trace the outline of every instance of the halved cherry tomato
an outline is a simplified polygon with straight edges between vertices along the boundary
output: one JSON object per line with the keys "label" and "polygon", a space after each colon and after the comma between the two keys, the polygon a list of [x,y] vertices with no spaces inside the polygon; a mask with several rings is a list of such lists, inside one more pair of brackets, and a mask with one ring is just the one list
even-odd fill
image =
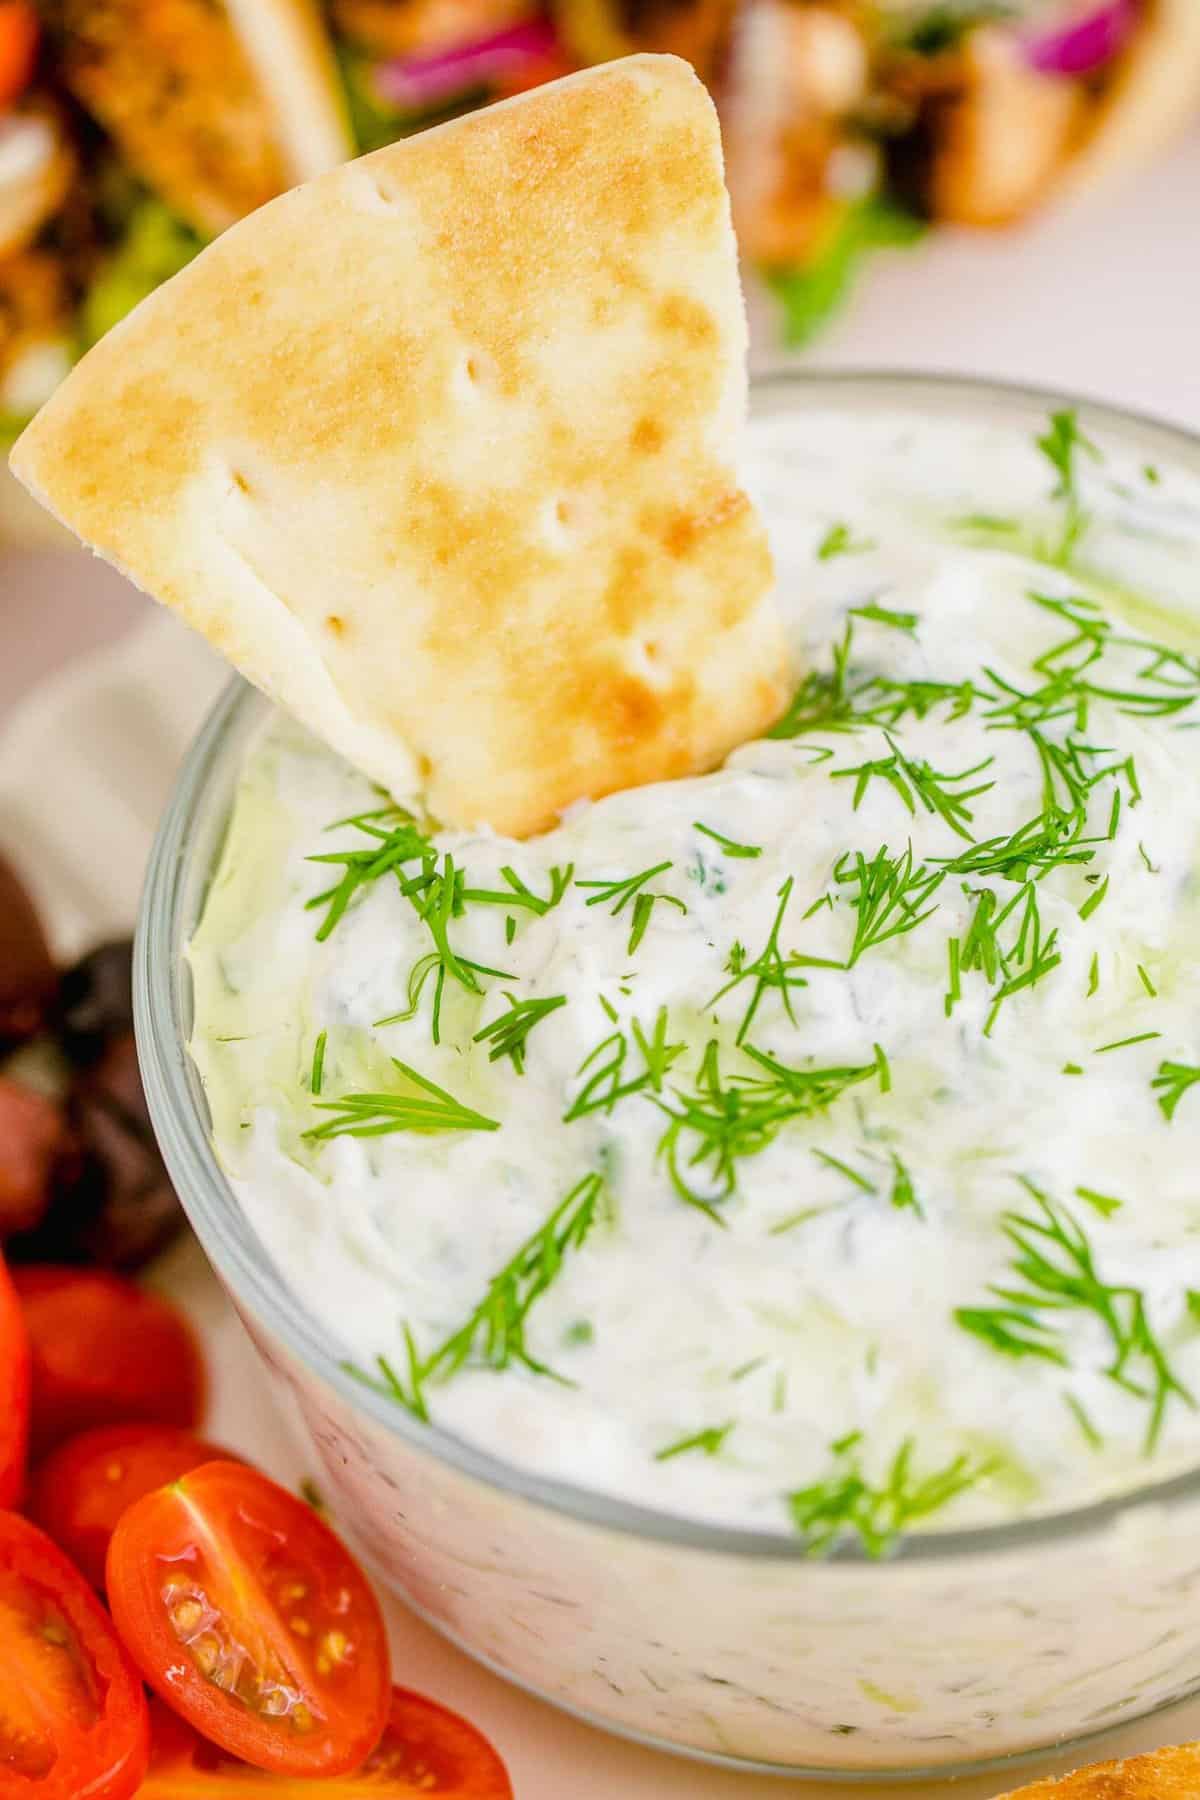
{"label": "halved cherry tomato", "polygon": [[7,106],[22,94],[32,78],[36,57],[39,35],[37,13],[27,0],[0,0],[0,107]]}
{"label": "halved cherry tomato", "polygon": [[206,1462],[232,1458],[229,1453],[185,1431],[170,1427],[135,1423],[95,1428],[64,1441],[39,1465],[32,1478],[26,1511],[62,1548],[96,1587],[103,1589],[106,1552],[111,1535],[122,1513],[138,1499]]}
{"label": "halved cherry tomato", "polygon": [[149,1744],[148,1710],[141,1682],[106,1613],[80,1573],[39,1529],[13,1513],[0,1514],[0,1793],[4,1800],[125,1800],[137,1791],[147,1764]]}
{"label": "halved cherry tomato", "polygon": [[247,1466],[215,1461],[138,1501],[122,1516],[110,1541],[105,1575],[109,1601],[119,1633],[145,1678],[187,1721],[233,1756],[280,1774],[326,1776],[345,1773],[361,1764],[381,1738],[390,1700],[387,1638],[380,1609],[366,1578],[338,1539],[307,1504]]}
{"label": "halved cherry tomato", "polygon": [[308,1800],[404,1800],[405,1796],[445,1795],[451,1800],[512,1800],[512,1787],[501,1759],[481,1733],[463,1719],[433,1701],[399,1688],[393,1689],[390,1715],[381,1742],[361,1768],[345,1776],[314,1781],[269,1774],[233,1759],[201,1737],[159,1701],[151,1701],[152,1739],[151,1766],[137,1800]]}
{"label": "halved cherry tomato", "polygon": [[30,1416],[31,1359],[29,1339],[20,1303],[5,1264],[0,1258],[0,1507],[10,1508],[18,1504],[23,1492]]}
{"label": "halved cherry tomato", "polygon": [[32,1454],[38,1460],[65,1437],[95,1425],[141,1421],[191,1427],[197,1422],[203,1407],[204,1379],[198,1347],[184,1319],[167,1301],[124,1279],[105,1272],[46,1265],[31,1265],[13,1270],[13,1281],[23,1306],[33,1353]]}

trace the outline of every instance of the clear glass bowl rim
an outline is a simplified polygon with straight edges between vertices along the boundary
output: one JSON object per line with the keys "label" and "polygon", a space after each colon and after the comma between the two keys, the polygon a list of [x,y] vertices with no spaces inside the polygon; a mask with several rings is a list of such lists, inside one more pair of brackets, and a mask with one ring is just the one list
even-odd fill
{"label": "clear glass bowl rim", "polygon": [[[202,1091],[186,1047],[190,1031],[190,982],[181,952],[195,919],[189,915],[188,851],[198,823],[207,817],[210,778],[223,779],[228,799],[227,739],[251,711],[270,704],[236,675],[214,706],[188,752],[157,832],[147,870],[134,949],[134,1026],[151,1119],[183,1207],[208,1257],[236,1300],[312,1373],[383,1430],[490,1487],[585,1524],[711,1554],[792,1562],[810,1560],[803,1542],[786,1530],[725,1527],[641,1506],[598,1491],[528,1472],[431,1424],[425,1425],[345,1373],[333,1346],[268,1260],[238,1208],[210,1142]],[[782,404],[863,403],[968,414],[972,403],[1038,411],[1075,407],[1089,425],[1168,455],[1200,475],[1200,435],[1147,414],[1051,389],[955,374],[875,370],[766,369],[752,380],[752,399],[777,412]],[[1014,1522],[909,1534],[878,1568],[1019,1551],[1109,1530],[1127,1519],[1200,1498],[1200,1467],[1074,1509]],[[858,1546],[846,1543],[821,1560],[860,1566],[870,1560]],[[224,824],[212,840],[219,850]]]}

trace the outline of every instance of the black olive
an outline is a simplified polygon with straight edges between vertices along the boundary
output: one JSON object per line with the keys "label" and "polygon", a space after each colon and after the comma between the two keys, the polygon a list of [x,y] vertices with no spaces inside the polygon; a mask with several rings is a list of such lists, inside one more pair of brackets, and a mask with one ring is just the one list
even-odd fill
{"label": "black olive", "polygon": [[0,856],[0,1051],[32,1038],[40,1030],[53,1003],[58,983],[48,944],[30,896],[11,865]]}
{"label": "black olive", "polygon": [[10,1260],[88,1263],[124,1270],[136,1269],[168,1244],[185,1222],[153,1136],[140,1080],[131,1031],[110,1037],[95,1061],[78,1073],[68,1101],[67,1113],[78,1157],[57,1181],[48,1211],[35,1231],[10,1239],[5,1248]]}
{"label": "black olive", "polygon": [[125,940],[99,946],[62,975],[57,1028],[64,1051],[77,1068],[87,1069],[99,1061],[112,1040],[132,1030],[132,943]]}

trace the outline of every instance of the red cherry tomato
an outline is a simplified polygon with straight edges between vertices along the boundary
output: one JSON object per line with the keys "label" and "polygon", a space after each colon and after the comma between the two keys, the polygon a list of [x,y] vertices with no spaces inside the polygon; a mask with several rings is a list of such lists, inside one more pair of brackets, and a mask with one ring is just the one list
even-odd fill
{"label": "red cherry tomato", "polygon": [[199,1352],[187,1323],[167,1301],[124,1279],[105,1272],[33,1264],[12,1271],[33,1347],[32,1454],[37,1461],[62,1439],[94,1425],[140,1421],[190,1427],[197,1422],[203,1407],[204,1379]]}
{"label": "red cherry tomato", "polygon": [[7,106],[22,94],[32,78],[38,46],[39,30],[36,12],[27,0],[0,0],[0,107]]}
{"label": "red cherry tomato", "polygon": [[348,1775],[315,1781],[269,1774],[233,1759],[200,1736],[157,1700],[151,1702],[152,1742],[151,1767],[137,1800],[250,1800],[404,1800],[408,1796],[444,1795],[450,1800],[512,1800],[512,1787],[500,1758],[481,1733],[457,1715],[434,1702],[401,1689],[393,1690],[390,1716],[382,1740],[362,1767]]}
{"label": "red cherry tomato", "polygon": [[10,1508],[18,1504],[23,1492],[30,1413],[31,1357],[29,1340],[20,1303],[5,1265],[0,1258],[0,1507]]}
{"label": "red cherry tomato", "polygon": [[307,1504],[246,1466],[215,1461],[136,1502],[119,1520],[109,1547],[105,1574],[109,1602],[118,1631],[148,1683],[200,1732],[232,1755],[281,1775],[332,1776],[358,1767],[379,1742],[390,1699],[387,1639],[379,1606],[365,1577],[338,1539]]}
{"label": "red cherry tomato", "polygon": [[39,1529],[13,1513],[0,1514],[0,1797],[13,1800],[126,1800],[138,1790],[147,1762],[149,1743],[148,1711],[142,1685],[103,1608],[78,1571]]}
{"label": "red cherry tomato", "polygon": [[362,1772],[384,1779],[381,1791],[387,1793],[387,1779],[398,1782],[397,1793],[460,1795],[465,1800],[512,1800],[512,1786],[502,1761],[485,1736],[460,1716],[416,1693],[397,1687],[392,1690],[392,1701],[386,1733]]}
{"label": "red cherry tomato", "polygon": [[27,1512],[53,1538],[97,1588],[103,1589],[106,1552],[113,1530],[124,1511],[138,1499],[205,1463],[230,1458],[228,1453],[187,1432],[172,1427],[136,1424],[99,1427],[64,1441],[37,1467],[31,1480]]}

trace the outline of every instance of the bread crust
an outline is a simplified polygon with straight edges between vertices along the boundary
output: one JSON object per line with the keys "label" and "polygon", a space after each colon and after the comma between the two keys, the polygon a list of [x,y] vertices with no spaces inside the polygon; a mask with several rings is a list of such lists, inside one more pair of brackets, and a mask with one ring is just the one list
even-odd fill
{"label": "bread crust", "polygon": [[1196,1800],[1200,1793],[1200,1743],[1189,1743],[1118,1761],[1092,1765],[1058,1779],[1041,1780],[1001,1796],[997,1800]]}

